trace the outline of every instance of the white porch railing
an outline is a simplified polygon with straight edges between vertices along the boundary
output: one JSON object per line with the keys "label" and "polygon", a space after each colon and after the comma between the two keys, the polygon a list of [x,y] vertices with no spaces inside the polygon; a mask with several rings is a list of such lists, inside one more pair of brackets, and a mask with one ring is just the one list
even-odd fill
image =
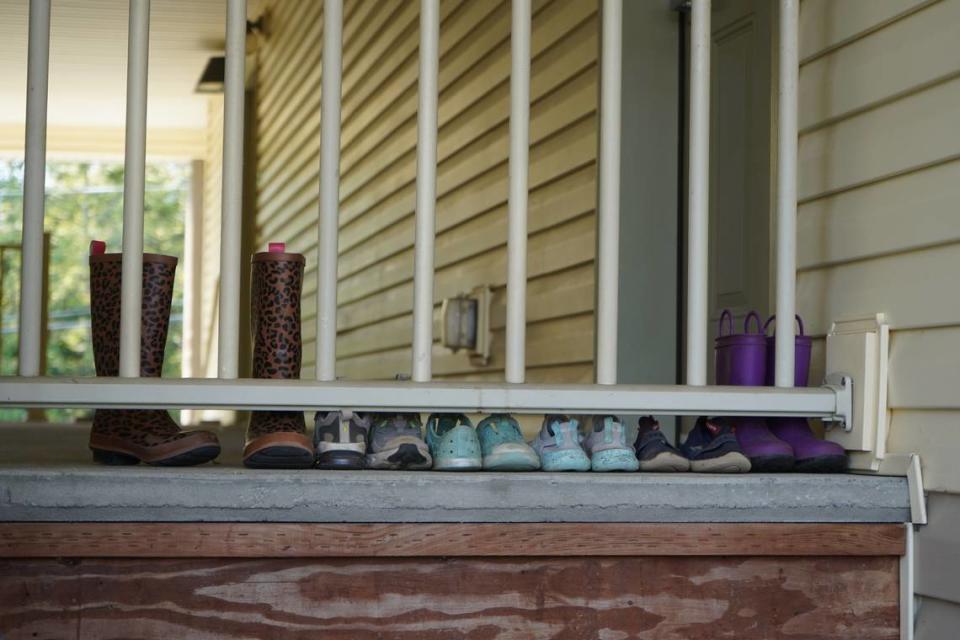
{"label": "white porch railing", "polygon": [[439,0],[421,0],[421,13],[412,382],[343,382],[335,380],[337,253],[342,32],[342,0],[324,0],[316,381],[237,380],[241,208],[246,0],[227,0],[221,271],[218,379],[138,379],[145,145],[147,54],[150,0],[130,0],[126,168],[124,191],[123,276],[121,327],[121,378],[44,378],[39,375],[44,169],[50,15],[50,0],[31,0],[29,41],[20,351],[20,377],[0,379],[0,404],[21,407],[129,407],[273,409],[351,408],[370,410],[419,410],[544,412],[763,415],[800,415],[842,420],[848,416],[850,387],[793,388],[796,186],[798,0],[780,0],[780,47],[777,305],[778,327],[776,345],[777,387],[707,387],[708,176],[710,88],[710,0],[692,0],[687,337],[686,386],[616,385],[620,163],[621,0],[602,0],[602,40],[598,209],[596,385],[524,385],[525,353],[526,222],[530,65],[530,0],[513,0],[506,368],[506,382],[499,384],[431,383],[438,87]]}

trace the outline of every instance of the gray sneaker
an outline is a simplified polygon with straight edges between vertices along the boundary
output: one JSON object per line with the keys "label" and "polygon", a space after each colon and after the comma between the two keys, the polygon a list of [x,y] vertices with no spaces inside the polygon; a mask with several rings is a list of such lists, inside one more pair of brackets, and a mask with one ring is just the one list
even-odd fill
{"label": "gray sneaker", "polygon": [[590,460],[580,443],[581,439],[577,420],[564,415],[546,415],[539,434],[530,444],[541,459],[543,471],[590,471]]}
{"label": "gray sneaker", "polygon": [[592,470],[600,472],[613,471],[638,471],[639,463],[632,447],[627,443],[625,427],[615,415],[598,415],[591,418],[591,429],[583,443],[584,449],[590,454]]}
{"label": "gray sneaker", "polygon": [[315,416],[314,443],[317,454],[317,466],[321,469],[339,469],[349,470],[364,469],[368,435],[371,425],[370,414],[354,413],[350,411],[332,411],[330,412],[317,412]]}
{"label": "gray sneaker", "polygon": [[422,430],[419,414],[413,413],[398,413],[396,414],[377,414],[373,419],[373,425],[369,440],[369,446],[366,460],[368,468],[374,469],[397,470],[401,469],[412,470],[431,469],[432,459],[427,446],[423,439]]}

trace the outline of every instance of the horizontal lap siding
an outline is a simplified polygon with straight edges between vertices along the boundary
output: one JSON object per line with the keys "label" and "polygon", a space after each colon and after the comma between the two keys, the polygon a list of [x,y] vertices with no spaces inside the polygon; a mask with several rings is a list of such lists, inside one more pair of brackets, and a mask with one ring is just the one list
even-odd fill
{"label": "horizontal lap siding", "polygon": [[[345,2],[338,293],[338,375],[352,379],[385,378],[409,372],[412,314],[417,122],[418,2],[350,0]],[[532,38],[527,350],[531,381],[585,382],[592,376],[596,180],[597,2],[585,0],[534,0]],[[493,290],[493,352],[489,365],[478,365],[464,352],[454,353],[434,345],[434,372],[436,376],[502,380],[504,347],[509,123],[510,3],[481,0],[444,0],[441,5],[436,263],[434,325],[438,336],[440,300],[486,284]],[[322,13],[320,3],[273,2],[271,34],[258,51],[257,90],[257,183],[256,246],[279,240],[308,257],[303,301],[305,377],[313,374],[315,327]]]}
{"label": "horizontal lap siding", "polygon": [[798,241],[798,305],[814,335],[824,336],[833,320],[884,311],[892,327],[888,400],[892,409],[888,449],[899,452],[917,452],[922,456],[927,490],[960,493],[960,473],[951,454],[960,446],[960,301],[956,289],[960,268],[960,129],[956,125],[960,102],[960,0],[848,2],[805,0],[802,5]]}
{"label": "horizontal lap siding", "polygon": [[201,246],[200,307],[202,332],[199,338],[201,365],[201,376],[217,377],[217,332],[219,300],[220,248],[220,207],[222,191],[221,171],[222,167],[223,99],[221,95],[209,98],[208,105],[203,193],[203,217],[201,233]]}

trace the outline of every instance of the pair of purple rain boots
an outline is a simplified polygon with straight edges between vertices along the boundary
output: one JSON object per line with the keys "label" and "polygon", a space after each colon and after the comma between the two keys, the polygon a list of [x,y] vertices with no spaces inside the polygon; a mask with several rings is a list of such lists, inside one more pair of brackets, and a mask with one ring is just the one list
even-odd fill
{"label": "pair of purple rain boots", "polygon": [[[752,471],[765,472],[793,471],[827,473],[844,471],[847,459],[844,449],[838,444],[817,438],[804,418],[773,418],[741,417],[735,419],[735,433],[743,453],[750,459]],[[722,385],[773,386],[775,373],[775,337],[765,335],[773,316],[761,328],[759,316],[753,311],[745,317],[743,334],[733,334],[731,313],[725,310],[721,316],[719,333],[716,342],[716,383]],[[799,332],[795,339],[795,387],[807,386],[809,373],[812,339],[804,334],[802,321],[798,315]],[[756,331],[751,333],[751,320],[755,321]],[[724,322],[730,331],[724,334]]]}

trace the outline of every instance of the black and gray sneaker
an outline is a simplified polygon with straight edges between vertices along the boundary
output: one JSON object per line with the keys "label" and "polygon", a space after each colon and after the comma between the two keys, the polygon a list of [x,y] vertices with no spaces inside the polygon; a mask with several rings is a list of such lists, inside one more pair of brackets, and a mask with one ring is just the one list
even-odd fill
{"label": "black and gray sneaker", "polygon": [[661,432],[659,423],[651,416],[639,418],[637,436],[634,445],[634,449],[640,464],[640,472],[682,472],[690,470],[690,461],[678,450],[668,443],[666,436]]}
{"label": "black and gray sneaker", "polygon": [[700,417],[680,449],[690,462],[692,472],[733,473],[744,473],[750,471],[751,463],[741,450],[729,419],[722,417],[710,418]]}
{"label": "black and gray sneaker", "polygon": [[390,414],[376,414],[371,432],[366,460],[368,468],[391,470],[423,470],[431,468],[433,461],[427,445],[423,439],[422,426],[418,413],[402,413]]}
{"label": "black and gray sneaker", "polygon": [[331,411],[329,412],[317,412],[315,416],[314,443],[317,454],[317,466],[321,469],[342,469],[347,470],[364,469],[368,437],[371,424],[370,414],[356,413],[349,411]]}

